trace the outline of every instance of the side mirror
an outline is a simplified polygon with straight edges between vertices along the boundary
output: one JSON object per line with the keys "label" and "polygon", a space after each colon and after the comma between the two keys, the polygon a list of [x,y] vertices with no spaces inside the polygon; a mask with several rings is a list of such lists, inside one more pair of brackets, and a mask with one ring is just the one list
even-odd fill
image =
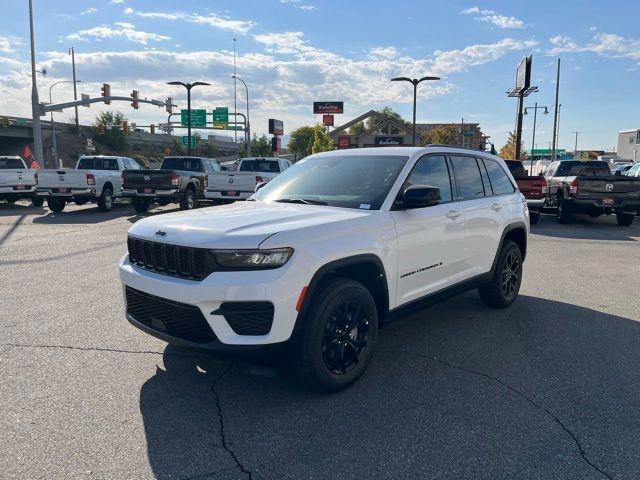
{"label": "side mirror", "polygon": [[423,185],[414,185],[406,188],[398,198],[396,204],[399,209],[408,209],[423,208],[438,205],[441,201],[441,197],[439,188],[433,186]]}
{"label": "side mirror", "polygon": [[267,182],[260,182],[256,184],[254,192],[256,192],[267,184]]}

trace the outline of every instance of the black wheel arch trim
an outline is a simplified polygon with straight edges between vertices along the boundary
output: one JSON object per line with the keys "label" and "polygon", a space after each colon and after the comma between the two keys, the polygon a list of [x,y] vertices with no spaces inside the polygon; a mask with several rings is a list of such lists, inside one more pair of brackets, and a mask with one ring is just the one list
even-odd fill
{"label": "black wheel arch trim", "polygon": [[526,256],[527,246],[527,229],[525,223],[520,221],[519,221],[508,224],[505,228],[502,233],[498,248],[495,254],[491,270],[491,276],[495,271],[496,267],[499,256],[506,237],[508,233],[514,230],[520,229],[524,231],[525,235],[525,243],[522,255],[523,262]]}

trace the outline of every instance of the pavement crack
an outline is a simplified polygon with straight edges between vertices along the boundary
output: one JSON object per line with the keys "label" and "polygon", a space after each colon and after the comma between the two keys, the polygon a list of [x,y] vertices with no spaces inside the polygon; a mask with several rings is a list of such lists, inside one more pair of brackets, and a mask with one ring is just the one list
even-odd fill
{"label": "pavement crack", "polygon": [[569,435],[576,446],[583,461],[593,469],[608,479],[613,480],[613,475],[607,472],[590,460],[580,441],[570,428],[566,426],[559,417],[547,408],[539,404],[535,400],[499,378],[495,377],[483,372],[457,365],[437,357],[415,352],[403,352],[391,350],[383,350],[383,352],[397,354],[415,356],[436,362],[448,367],[454,369],[476,376],[484,378],[499,384],[506,389],[522,398],[532,406],[547,415]]}
{"label": "pavement crack", "polygon": [[253,479],[251,471],[247,470],[245,466],[240,461],[234,451],[228,446],[226,437],[224,419],[222,411],[220,395],[216,388],[216,387],[225,375],[230,371],[233,366],[233,362],[231,362],[221,374],[216,378],[211,387],[211,392],[214,394],[219,422],[219,429],[222,446],[231,456],[236,465],[240,470],[240,471],[246,475],[249,480]]}
{"label": "pavement crack", "polygon": [[132,350],[97,347],[84,347],[64,345],[34,344],[22,344],[10,343],[8,344],[0,344],[0,347],[17,348],[51,349],[62,349],[80,351],[110,352],[114,353],[137,354],[165,355],[174,357],[189,358],[201,358],[204,356],[184,355],[148,350]]}

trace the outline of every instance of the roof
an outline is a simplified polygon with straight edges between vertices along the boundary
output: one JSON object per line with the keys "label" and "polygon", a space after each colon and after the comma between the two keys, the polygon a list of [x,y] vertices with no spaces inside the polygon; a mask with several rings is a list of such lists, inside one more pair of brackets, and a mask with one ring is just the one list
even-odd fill
{"label": "roof", "polygon": [[378,156],[411,156],[415,154],[434,153],[442,152],[468,154],[473,151],[486,157],[499,158],[495,155],[493,155],[486,151],[477,150],[461,147],[442,145],[430,145],[425,147],[400,146],[394,147],[358,148],[340,149],[322,153],[323,156],[355,155]]}
{"label": "roof", "polygon": [[[371,110],[336,128],[328,134],[335,140],[338,135],[345,131],[350,127],[370,117],[377,117],[382,120],[382,122],[367,130],[358,136],[358,137],[370,134],[373,131],[385,125],[392,125],[402,130],[406,131],[408,135],[412,135],[412,127],[406,125],[387,115],[381,113],[374,110]],[[424,138],[416,131],[416,138],[420,139]]]}

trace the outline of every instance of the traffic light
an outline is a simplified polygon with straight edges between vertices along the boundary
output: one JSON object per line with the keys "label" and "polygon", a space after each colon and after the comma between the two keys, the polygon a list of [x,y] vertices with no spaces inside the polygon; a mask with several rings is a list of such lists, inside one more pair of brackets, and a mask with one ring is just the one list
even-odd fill
{"label": "traffic light", "polygon": [[[101,88],[101,95],[104,97],[110,97],[111,95],[110,85],[106,83],[103,83],[103,85]],[[109,104],[112,102],[109,100],[105,100],[104,102],[105,104]]]}
{"label": "traffic light", "polygon": [[131,97],[135,99],[131,104],[131,106],[135,109],[139,109],[139,102],[137,101],[139,93],[137,90],[133,90],[131,93]]}
{"label": "traffic light", "polygon": [[150,132],[151,134],[155,134],[156,125],[152,124],[150,126]]}
{"label": "traffic light", "polygon": [[168,97],[165,103],[165,106],[167,113],[172,114],[173,112],[173,101],[171,97]]}
{"label": "traffic light", "polygon": [[123,130],[124,133],[127,134],[129,133],[129,126],[128,121],[124,120],[122,124]]}

